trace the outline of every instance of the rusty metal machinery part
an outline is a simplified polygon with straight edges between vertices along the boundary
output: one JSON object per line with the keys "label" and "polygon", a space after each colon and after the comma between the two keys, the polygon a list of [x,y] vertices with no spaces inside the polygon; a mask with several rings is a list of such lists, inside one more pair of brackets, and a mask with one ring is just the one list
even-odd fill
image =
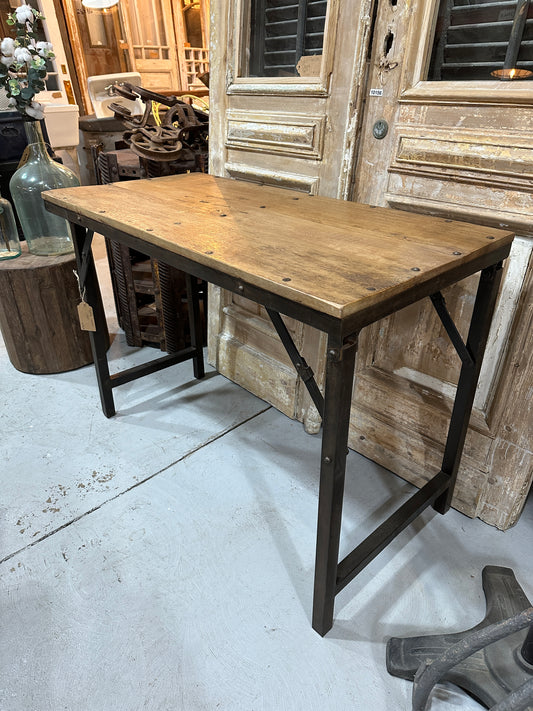
{"label": "rusty metal machinery part", "polygon": [[165,126],[159,126],[155,127],[146,127],[133,131],[127,132],[128,137],[124,133],[124,138],[134,152],[141,156],[151,160],[166,161],[173,161],[178,159],[182,153],[183,145],[178,137],[179,133],[176,129],[170,129]]}
{"label": "rusty metal machinery part", "polygon": [[[124,134],[124,140],[136,154],[146,159],[168,163],[176,161],[194,161],[194,154],[207,153],[208,129],[208,119],[207,115],[175,97],[166,97],[130,84],[126,83],[113,86],[113,92],[130,100],[139,98],[146,104],[143,116],[133,116],[129,110],[117,103],[113,103],[109,106],[117,118],[123,122],[127,129]],[[149,125],[153,100],[166,107],[159,126]]]}
{"label": "rusty metal machinery part", "polygon": [[165,96],[143,88],[126,83],[122,84],[115,84],[113,88],[113,93],[121,96],[130,100],[140,99],[146,106],[143,117],[135,116],[124,116],[119,115],[118,118],[125,119],[131,124],[131,129],[132,127],[146,124],[151,112],[151,101],[170,108],[178,105],[186,109],[190,122],[208,124],[208,116],[204,111],[192,106],[175,96]]}

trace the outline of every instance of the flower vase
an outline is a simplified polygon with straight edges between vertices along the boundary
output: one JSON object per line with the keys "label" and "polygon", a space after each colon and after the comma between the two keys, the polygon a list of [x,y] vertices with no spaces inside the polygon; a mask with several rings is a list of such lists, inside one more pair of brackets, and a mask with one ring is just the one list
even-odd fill
{"label": "flower vase", "polygon": [[0,260],[13,259],[21,254],[21,248],[13,211],[10,203],[0,195]]}
{"label": "flower vase", "polygon": [[15,172],[10,181],[10,192],[30,253],[43,256],[52,256],[70,253],[74,250],[69,226],[66,220],[47,211],[41,193],[52,189],[79,186],[80,182],[75,174],[69,169],[50,158],[43,138],[40,121],[23,121],[28,143],[27,152],[27,161]]}

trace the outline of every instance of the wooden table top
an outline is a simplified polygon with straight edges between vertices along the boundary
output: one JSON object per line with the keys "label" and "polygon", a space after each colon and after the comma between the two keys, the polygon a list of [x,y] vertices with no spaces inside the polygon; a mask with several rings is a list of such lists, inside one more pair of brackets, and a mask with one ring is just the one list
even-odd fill
{"label": "wooden table top", "polygon": [[43,194],[51,209],[57,208],[72,219],[83,215],[101,224],[103,234],[107,225],[155,245],[329,316],[342,319],[380,308],[408,292],[428,293],[428,286],[437,290],[446,285],[446,274],[456,275],[483,257],[510,247],[513,237],[512,232],[385,208],[302,194],[293,191],[196,173],[159,178],[54,190]]}

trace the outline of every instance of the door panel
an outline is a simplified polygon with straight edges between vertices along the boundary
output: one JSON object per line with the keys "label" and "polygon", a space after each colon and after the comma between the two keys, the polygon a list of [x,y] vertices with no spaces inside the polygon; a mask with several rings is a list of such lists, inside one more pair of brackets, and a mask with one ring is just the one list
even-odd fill
{"label": "door panel", "polygon": [[[64,42],[58,21],[56,17],[52,0],[31,0],[27,3],[41,12],[45,16],[37,28],[38,35],[36,41],[45,40],[52,43],[55,57],[47,60],[47,75],[45,79],[46,89],[39,94],[39,101],[66,104],[76,104],[67,56],[68,47]],[[11,0],[3,0],[0,4],[0,12],[2,16],[0,28],[3,37],[11,36],[15,37],[14,27],[7,25],[7,16],[20,4]]]}

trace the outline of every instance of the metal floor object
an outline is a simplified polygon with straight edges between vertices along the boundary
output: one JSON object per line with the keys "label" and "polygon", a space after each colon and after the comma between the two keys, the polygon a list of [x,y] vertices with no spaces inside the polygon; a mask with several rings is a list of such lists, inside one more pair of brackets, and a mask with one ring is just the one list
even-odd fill
{"label": "metal floor object", "polygon": [[[530,624],[517,632],[518,621],[512,629],[507,621],[526,611],[531,619],[531,604],[510,568],[495,566],[486,566],[482,572],[482,583],[486,601],[486,615],[482,622],[467,631],[457,633],[390,639],[387,645],[387,669],[391,675],[415,682],[413,697],[413,710],[424,709],[432,686],[438,681],[447,681],[461,688],[487,708],[508,709],[533,710],[533,651],[533,629]],[[500,627],[507,636],[490,643],[490,638],[483,639],[483,632]],[[430,686],[422,681],[423,675],[431,665],[442,672],[434,673]],[[522,687],[522,702],[509,697]],[[455,652],[462,661],[452,666],[445,662],[452,660]]]}

